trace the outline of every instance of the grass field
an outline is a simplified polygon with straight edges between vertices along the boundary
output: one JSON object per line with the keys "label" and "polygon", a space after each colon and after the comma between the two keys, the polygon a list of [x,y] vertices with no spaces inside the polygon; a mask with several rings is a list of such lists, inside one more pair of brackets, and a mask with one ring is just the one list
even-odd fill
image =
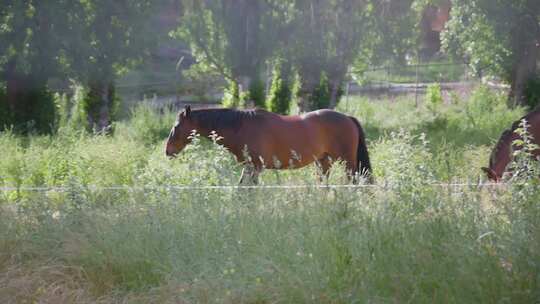
{"label": "grass field", "polygon": [[[369,100],[362,98],[351,98],[337,109],[356,116],[365,128],[377,187],[354,189],[320,189],[315,167],[291,171],[265,171],[260,178],[261,185],[307,185],[303,188],[217,189],[167,189],[175,185],[199,186],[236,185],[241,169],[228,152],[206,140],[198,140],[176,159],[170,160],[164,156],[163,143],[174,120],[174,112],[160,115],[143,105],[133,110],[131,119],[118,123],[113,136],[93,136],[65,128],[53,136],[19,137],[9,133],[0,134],[0,186],[15,188],[0,193],[0,303],[410,303],[534,303],[540,301],[540,189],[535,178],[499,187],[476,187],[485,179],[480,170],[487,162],[491,148],[501,132],[524,113],[522,109],[507,109],[504,96],[480,87],[465,99],[454,95],[444,101],[432,97],[417,108],[411,98]],[[344,171],[337,166],[330,177],[329,184],[345,184]],[[63,191],[26,191],[23,187],[54,186],[63,187]],[[469,186],[440,186],[435,183],[469,183]],[[133,188],[113,189],[99,188],[125,184]]]}

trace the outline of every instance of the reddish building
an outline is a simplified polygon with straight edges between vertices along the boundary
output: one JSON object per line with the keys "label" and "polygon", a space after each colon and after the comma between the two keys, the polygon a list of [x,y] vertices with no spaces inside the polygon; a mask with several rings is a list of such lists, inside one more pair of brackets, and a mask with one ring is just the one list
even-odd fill
{"label": "reddish building", "polygon": [[422,45],[420,54],[423,59],[429,59],[440,51],[441,45],[440,33],[443,31],[447,21],[449,20],[451,8],[451,0],[446,0],[441,2],[438,6],[433,5],[427,6],[423,13],[420,25],[422,33]]}

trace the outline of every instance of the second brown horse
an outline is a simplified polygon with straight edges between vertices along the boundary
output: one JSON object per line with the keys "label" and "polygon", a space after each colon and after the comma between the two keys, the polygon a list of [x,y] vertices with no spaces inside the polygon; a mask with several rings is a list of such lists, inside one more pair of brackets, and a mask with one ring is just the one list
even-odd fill
{"label": "second brown horse", "polygon": [[260,110],[207,109],[192,110],[189,106],[179,113],[175,124],[172,128],[166,144],[166,152],[167,156],[173,156],[180,152],[190,141],[190,134],[194,130],[202,136],[207,137],[214,131],[223,138],[219,143],[226,147],[236,158],[239,162],[247,164],[242,174],[240,182],[246,182],[246,175],[252,183],[257,183],[257,177],[263,168],[274,169],[286,169],[303,167],[314,162],[318,162],[323,174],[327,175],[333,161],[342,160],[345,164],[349,178],[355,182],[357,175],[363,175],[371,179],[371,167],[364,133],[360,124],[357,119],[331,110],[320,110],[296,116],[284,116]]}
{"label": "second brown horse", "polygon": [[[529,113],[513,123],[510,129],[504,130],[500,137],[500,138],[491,153],[489,161],[489,167],[482,167],[482,169],[490,180],[497,182],[501,180],[503,175],[507,170],[507,166],[512,160],[512,151],[519,148],[514,146],[513,147],[513,142],[521,137],[515,131],[523,120],[525,120],[529,126],[528,133],[533,137],[532,142],[540,146],[540,111],[536,110]],[[540,154],[540,150],[538,149],[533,152],[533,156],[537,158]]]}

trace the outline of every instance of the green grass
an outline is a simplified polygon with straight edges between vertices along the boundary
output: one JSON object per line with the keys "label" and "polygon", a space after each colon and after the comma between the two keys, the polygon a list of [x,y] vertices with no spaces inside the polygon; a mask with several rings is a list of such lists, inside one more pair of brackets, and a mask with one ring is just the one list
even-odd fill
{"label": "green grass", "polygon": [[[204,140],[197,141],[176,159],[170,161],[163,154],[163,142],[174,119],[174,113],[156,114],[144,105],[134,110],[131,119],[117,124],[113,136],[94,136],[69,130],[50,137],[19,137],[5,132],[0,137],[0,185],[5,186],[64,186],[64,191],[6,191],[0,193],[0,298],[3,302],[106,303],[399,303],[403,302],[426,303],[532,303],[540,298],[540,192],[536,179],[528,180],[526,185],[510,184],[499,188],[439,187],[430,183],[460,181],[478,182],[482,177],[479,168],[486,164],[491,145],[501,131],[522,114],[522,109],[508,110],[501,96],[480,88],[471,98],[442,104],[435,108],[415,107],[412,99],[398,101],[357,99],[339,106],[340,110],[356,116],[365,127],[378,188],[348,189],[319,189],[315,167],[291,171],[265,171],[260,178],[263,185],[308,185],[300,189],[212,189],[200,190],[166,189],[167,185],[236,185],[241,168],[227,151]],[[333,171],[329,183],[337,184],[346,182],[340,166]],[[130,184],[133,189],[109,190],[95,187]]]}

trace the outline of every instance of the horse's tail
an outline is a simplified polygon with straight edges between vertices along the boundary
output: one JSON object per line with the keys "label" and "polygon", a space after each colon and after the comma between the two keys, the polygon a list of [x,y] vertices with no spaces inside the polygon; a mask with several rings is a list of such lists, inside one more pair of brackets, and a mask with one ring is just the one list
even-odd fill
{"label": "horse's tail", "polygon": [[349,116],[350,119],[354,122],[358,129],[359,135],[359,140],[357,150],[357,166],[359,171],[358,173],[367,177],[369,182],[372,182],[372,170],[369,156],[366,143],[366,138],[363,130],[359,122],[355,117]]}

